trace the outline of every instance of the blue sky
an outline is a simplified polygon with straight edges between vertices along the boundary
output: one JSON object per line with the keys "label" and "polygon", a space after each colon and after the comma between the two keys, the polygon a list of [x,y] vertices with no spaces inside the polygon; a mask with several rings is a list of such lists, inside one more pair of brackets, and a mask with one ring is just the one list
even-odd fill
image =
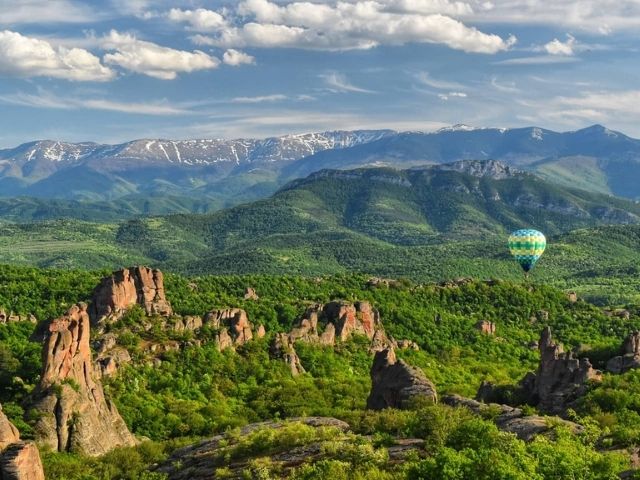
{"label": "blue sky", "polygon": [[119,142],[137,138],[255,137],[336,129],[379,128],[428,131],[460,122],[476,126],[510,127],[535,125],[558,130],[570,130],[597,123],[640,137],[640,36],[640,2],[636,0],[489,0],[330,0],[158,1],[0,0],[0,147],[10,147],[26,141],[46,138],[70,141]]}

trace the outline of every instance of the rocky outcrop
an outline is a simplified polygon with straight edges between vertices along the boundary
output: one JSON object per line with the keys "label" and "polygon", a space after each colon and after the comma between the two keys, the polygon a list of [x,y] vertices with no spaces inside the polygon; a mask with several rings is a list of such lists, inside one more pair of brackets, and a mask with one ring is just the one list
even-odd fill
{"label": "rocky outcrop", "polygon": [[86,305],[78,304],[70,309],[66,314],[50,323],[43,347],[43,367],[40,383],[33,394],[30,407],[36,409],[40,414],[35,426],[36,437],[38,441],[57,451],[75,451],[90,455],[102,455],[116,446],[136,444],[135,438],[129,431],[114,405],[104,395],[103,388],[95,372],[89,344],[90,334],[90,321]]}
{"label": "rocky outcrop", "polygon": [[0,407],[0,479],[5,480],[45,480],[43,468],[38,450],[36,446],[33,442],[22,442],[18,431],[14,425],[10,422]]}
{"label": "rocky outcrop", "polygon": [[372,387],[367,402],[367,409],[380,410],[386,408],[410,408],[414,403],[427,402],[437,403],[437,395],[435,387],[419,368],[410,366],[402,360],[397,360],[395,353],[391,347],[375,354],[371,372]]}
{"label": "rocky outcrop", "polygon": [[617,374],[623,373],[631,369],[640,368],[640,331],[637,331],[630,334],[624,341],[622,347],[622,355],[610,359],[607,363],[606,368],[609,372]]}
{"label": "rocky outcrop", "polygon": [[148,315],[171,316],[172,308],[165,295],[162,271],[141,266],[116,271],[111,276],[103,278],[99,284],[94,290],[89,313],[93,324],[110,323],[119,320],[127,310],[134,305],[140,305]]}
{"label": "rocky outcrop", "polygon": [[270,348],[270,353],[273,358],[278,358],[284,360],[286,364],[290,367],[291,373],[294,377],[305,372],[305,371],[295,350],[294,345],[291,339],[291,336],[284,333],[277,333]]}
{"label": "rocky outcrop", "polygon": [[0,324],[6,323],[19,322],[29,322],[37,325],[37,318],[33,314],[23,315],[18,315],[11,312],[8,315],[4,309],[0,309]]}
{"label": "rocky outcrop", "polygon": [[278,465],[280,473],[279,478],[288,478],[292,468],[299,467],[301,464],[321,460],[323,456],[322,442],[312,441],[295,447],[285,446],[280,447],[276,446],[268,452],[259,452],[256,456],[247,451],[241,458],[230,461],[224,455],[226,449],[235,447],[243,438],[259,430],[276,430],[292,423],[301,424],[318,429],[332,428],[335,439],[350,429],[348,424],[340,420],[324,417],[291,418],[286,422],[265,422],[248,425],[240,429],[239,434],[232,437],[225,435],[218,435],[189,446],[175,450],[168,459],[156,467],[155,472],[167,474],[169,480],[209,480],[217,477],[214,473],[217,468],[226,467],[229,473],[229,478],[260,478],[249,471],[252,460],[258,455],[263,458],[267,454],[273,464]]}
{"label": "rocky outcrop", "polygon": [[551,431],[558,425],[562,425],[567,427],[575,433],[579,433],[582,429],[581,425],[554,417],[553,419],[537,415],[525,416],[521,409],[495,403],[487,404],[474,400],[455,395],[450,395],[442,397],[442,403],[455,407],[466,407],[476,414],[482,415],[490,412],[493,419],[499,429],[514,434],[519,438],[526,441],[531,441],[535,436],[547,433]]}
{"label": "rocky outcrop", "polygon": [[219,330],[216,341],[220,351],[228,348],[242,345],[253,339],[253,328],[245,311],[237,308],[230,309],[214,310],[206,314],[203,324]]}
{"label": "rocky outcrop", "polygon": [[495,335],[496,331],[496,327],[495,323],[485,320],[476,322],[475,327],[480,333],[488,335]]}
{"label": "rocky outcrop", "polygon": [[245,290],[244,299],[247,300],[254,300],[254,301],[259,299],[259,297],[254,289],[248,286]]}
{"label": "rocky outcrop", "polygon": [[560,413],[573,403],[578,397],[585,393],[588,382],[601,380],[601,372],[594,369],[588,359],[581,359],[575,358],[573,352],[564,352],[562,345],[553,341],[550,328],[546,327],[543,331],[539,342],[540,362],[537,372],[528,374],[521,382],[522,389],[529,402],[539,407],[542,411],[552,413]]}

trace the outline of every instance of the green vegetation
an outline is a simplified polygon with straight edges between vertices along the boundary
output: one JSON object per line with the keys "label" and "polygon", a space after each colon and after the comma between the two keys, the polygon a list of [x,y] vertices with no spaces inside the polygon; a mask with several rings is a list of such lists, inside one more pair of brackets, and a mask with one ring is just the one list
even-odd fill
{"label": "green vegetation", "polygon": [[[113,398],[131,431],[152,441],[135,448],[118,449],[98,459],[45,451],[44,459],[49,477],[70,480],[108,479],[161,480],[161,474],[147,472],[147,466],[163,460],[175,447],[225,431],[234,439],[220,457],[246,461],[245,478],[321,479],[330,474],[337,478],[426,479],[612,479],[628,466],[624,455],[603,451],[630,447],[640,441],[640,374],[633,372],[618,376],[606,375],[602,385],[594,385],[573,414],[587,428],[581,436],[557,429],[555,436],[527,444],[496,429],[490,419],[481,419],[464,410],[435,405],[411,411],[365,412],[365,401],[370,387],[368,342],[357,337],[333,348],[297,343],[296,348],[307,373],[293,378],[284,362],[270,358],[267,347],[274,332],[289,330],[308,304],[336,299],[369,300],[380,310],[387,332],[396,338],[414,340],[421,349],[398,352],[408,363],[421,367],[442,393],[459,393],[471,397],[484,379],[509,387],[536,366],[538,354],[528,346],[547,323],[568,347],[577,346],[599,366],[618,350],[624,336],[640,326],[640,318],[634,308],[630,320],[605,315],[602,310],[581,300],[573,304],[561,290],[537,284],[471,282],[457,286],[416,285],[406,280],[390,286],[370,287],[364,275],[329,276],[312,279],[294,276],[217,276],[185,277],[168,273],[165,281],[168,296],[178,314],[203,314],[211,308],[237,306],[246,309],[253,324],[265,324],[269,333],[265,339],[253,341],[236,351],[218,352],[206,328],[197,335],[202,344],[193,343],[193,332],[175,332],[155,326],[146,331],[136,327],[142,318],[141,309],[133,309],[111,329],[119,334],[119,343],[129,349],[135,361],[106,383],[107,394]],[[3,266],[0,304],[17,313],[37,312],[40,319],[57,315],[74,301],[87,300],[101,273],[67,272]],[[37,326],[27,322],[0,324],[0,403],[26,439],[32,435],[30,414],[20,406],[37,382],[40,366],[40,344],[29,340]],[[252,422],[309,415],[333,416],[349,422],[354,433],[337,435],[294,425],[278,431],[258,431],[244,438],[233,434],[237,428]],[[273,452],[315,443],[321,444],[322,457],[288,472],[264,459]],[[425,439],[426,457],[412,456],[402,463],[388,461],[389,449],[397,437]],[[150,354],[144,345],[171,340],[186,342],[191,346],[160,354]],[[473,325],[483,319],[497,323],[497,338],[479,334]],[[253,286],[261,296],[259,301],[243,300],[245,287]],[[226,462],[221,462],[218,475],[224,479]],[[154,366],[152,357],[162,361]]]}
{"label": "green vegetation", "polygon": [[637,266],[640,262],[640,226],[596,226],[608,223],[635,222],[640,216],[640,206],[630,201],[563,188],[526,174],[500,180],[476,177],[453,171],[368,169],[345,173],[322,173],[290,185],[272,198],[207,215],[178,215],[132,219],[118,224],[65,220],[26,224],[5,224],[0,234],[0,262],[51,268],[110,269],[141,263],[191,275],[214,274],[289,274],[313,276],[353,272],[425,282],[461,277],[519,279],[522,273],[508,254],[505,244],[508,232],[519,227],[534,226],[550,236],[548,249],[533,274],[537,281],[576,291],[597,303],[622,303],[639,301]]}

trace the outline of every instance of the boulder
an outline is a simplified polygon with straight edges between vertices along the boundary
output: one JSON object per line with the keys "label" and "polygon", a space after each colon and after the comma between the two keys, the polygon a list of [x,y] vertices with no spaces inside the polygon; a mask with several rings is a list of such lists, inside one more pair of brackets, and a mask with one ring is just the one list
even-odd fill
{"label": "boulder", "polygon": [[74,451],[89,455],[101,455],[118,446],[133,445],[137,442],[120,416],[114,404],[105,398],[102,386],[94,369],[89,345],[90,333],[90,321],[86,305],[78,304],[71,308],[66,314],[50,323],[43,347],[43,368],[40,381],[31,398],[30,407],[38,411],[40,415],[35,425],[35,434],[38,441],[56,451]]}
{"label": "boulder", "polygon": [[602,376],[600,371],[594,369],[588,359],[576,359],[573,352],[564,352],[562,345],[553,341],[550,328],[546,327],[543,331],[539,342],[540,362],[536,374],[530,373],[520,382],[524,395],[528,398],[529,402],[538,406],[541,411],[552,413],[560,413],[572,404],[575,400],[586,392],[588,382],[601,380]]}
{"label": "boulder", "polygon": [[265,325],[260,324],[257,329],[256,332],[256,337],[259,338],[264,338],[266,334],[266,330],[264,326]]}
{"label": "boulder", "polygon": [[270,348],[271,357],[283,359],[289,366],[292,374],[294,377],[305,372],[305,371],[295,350],[293,342],[291,341],[291,337],[285,333],[277,333]]}
{"label": "boulder", "polygon": [[636,331],[627,336],[624,341],[622,347],[622,355],[613,358],[608,361],[606,367],[607,371],[617,374],[623,373],[631,369],[640,368],[640,331]]}
{"label": "boulder", "polygon": [[372,387],[367,402],[367,409],[380,410],[386,408],[395,408],[404,409],[409,408],[416,402],[424,401],[437,403],[437,393],[434,385],[424,374],[421,369],[410,366],[402,360],[398,360],[392,347],[376,353],[371,370]]}
{"label": "boulder", "polygon": [[141,266],[116,271],[110,276],[102,279],[98,286],[94,289],[89,314],[93,325],[118,321],[131,306],[138,305],[143,307],[147,315],[155,315],[168,316],[172,315],[172,308],[165,295],[162,271]]}

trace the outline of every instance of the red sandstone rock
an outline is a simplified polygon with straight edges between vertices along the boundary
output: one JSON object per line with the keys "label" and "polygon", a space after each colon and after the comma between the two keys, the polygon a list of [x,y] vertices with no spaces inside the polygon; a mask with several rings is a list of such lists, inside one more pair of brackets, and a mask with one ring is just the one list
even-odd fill
{"label": "red sandstone rock", "polygon": [[90,313],[92,324],[117,321],[125,313],[127,309],[137,304],[143,307],[148,315],[154,315],[171,316],[172,308],[165,296],[162,271],[139,266],[114,272],[110,277],[104,277],[93,292]]}
{"label": "red sandstone rock", "polygon": [[77,451],[89,455],[102,455],[117,446],[133,445],[137,442],[125,425],[114,404],[105,398],[102,386],[95,373],[89,344],[90,334],[90,321],[85,304],[77,304],[61,317],[52,321],[49,327],[43,350],[43,369],[40,383],[33,394],[31,406],[40,412],[40,416],[35,426],[37,440],[55,450],[62,451]]}

